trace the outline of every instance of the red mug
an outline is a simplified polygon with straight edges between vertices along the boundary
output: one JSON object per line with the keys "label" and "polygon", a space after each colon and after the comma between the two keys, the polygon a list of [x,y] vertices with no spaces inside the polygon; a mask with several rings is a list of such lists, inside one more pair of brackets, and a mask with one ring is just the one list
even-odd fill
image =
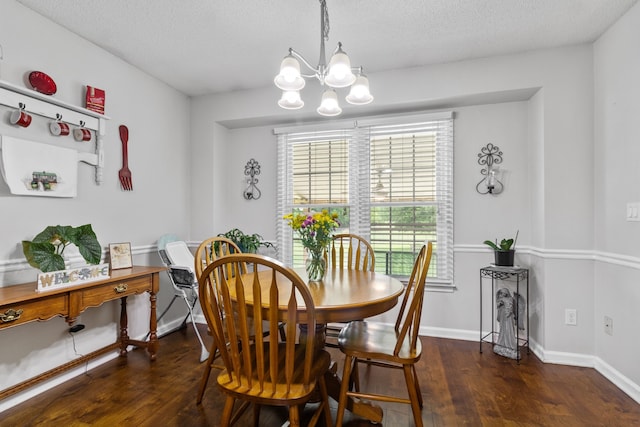
{"label": "red mug", "polygon": [[32,116],[25,111],[21,109],[19,110],[14,110],[11,115],[10,120],[11,123],[25,128],[30,125],[32,120]]}
{"label": "red mug", "polygon": [[76,141],[90,141],[91,139],[91,131],[88,129],[81,127],[80,127],[73,130],[73,134]]}
{"label": "red mug", "polygon": [[70,131],[70,128],[68,124],[63,122],[58,121],[54,121],[50,123],[50,131],[53,135],[58,136],[65,136],[69,135]]}

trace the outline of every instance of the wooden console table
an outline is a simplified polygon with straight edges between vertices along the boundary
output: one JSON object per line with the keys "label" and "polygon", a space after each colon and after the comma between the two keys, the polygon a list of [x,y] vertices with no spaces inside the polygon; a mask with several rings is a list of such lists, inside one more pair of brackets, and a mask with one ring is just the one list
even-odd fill
{"label": "wooden console table", "polygon": [[[164,267],[135,266],[131,268],[111,271],[110,278],[70,287],[41,292],[36,292],[36,282],[27,283],[0,288],[0,330],[34,321],[45,321],[57,316],[64,317],[71,326],[83,311],[90,307],[97,307],[108,301],[121,299],[120,328],[119,337],[115,343],[86,355],[82,356],[28,380],[6,389],[0,391],[0,399],[13,394],[98,356],[119,348],[120,356],[126,356],[128,345],[146,347],[151,361],[155,360],[158,346],[156,308],[156,295],[159,290],[159,272],[164,271]],[[127,296],[144,293],[150,293],[150,306],[149,341],[134,340],[128,337]]]}

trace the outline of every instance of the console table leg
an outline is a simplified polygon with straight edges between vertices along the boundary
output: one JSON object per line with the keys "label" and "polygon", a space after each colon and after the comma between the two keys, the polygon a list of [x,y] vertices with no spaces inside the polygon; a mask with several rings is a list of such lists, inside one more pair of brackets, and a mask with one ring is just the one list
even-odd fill
{"label": "console table leg", "polygon": [[149,340],[148,344],[147,349],[149,356],[152,361],[156,359],[156,354],[158,346],[157,327],[156,308],[156,304],[157,298],[156,293],[150,291],[150,331]]}
{"label": "console table leg", "polygon": [[121,298],[121,304],[120,327],[120,340],[119,338],[120,346],[120,356],[127,356],[127,347],[129,342],[128,331],[127,301],[127,296]]}

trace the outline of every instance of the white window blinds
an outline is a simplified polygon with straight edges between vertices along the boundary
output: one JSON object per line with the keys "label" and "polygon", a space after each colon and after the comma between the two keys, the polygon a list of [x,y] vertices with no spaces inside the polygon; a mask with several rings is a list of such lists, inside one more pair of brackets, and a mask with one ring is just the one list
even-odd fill
{"label": "white window blinds", "polygon": [[278,244],[283,261],[296,266],[302,264],[302,251],[282,217],[295,210],[339,209],[344,231],[361,235],[371,241],[376,257],[376,271],[402,277],[409,276],[416,255],[426,240],[434,242],[434,254],[430,270],[430,284],[453,284],[453,121],[451,112],[389,118],[376,118],[361,120],[355,125],[341,129],[305,130],[300,132],[275,130],[278,135]]}
{"label": "white window blinds", "polygon": [[399,117],[382,120],[371,119],[358,121],[357,144],[367,144],[370,148],[369,194],[361,196],[363,204],[368,204],[370,213],[369,228],[369,238],[376,254],[376,271],[397,276],[409,276],[416,256],[425,241],[433,241],[434,251],[429,273],[431,284],[453,284],[453,126],[452,113],[448,113]]}

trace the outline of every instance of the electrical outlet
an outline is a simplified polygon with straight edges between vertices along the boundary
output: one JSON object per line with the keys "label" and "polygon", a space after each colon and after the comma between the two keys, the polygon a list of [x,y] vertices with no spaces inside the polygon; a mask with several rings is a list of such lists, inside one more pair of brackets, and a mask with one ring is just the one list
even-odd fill
{"label": "electrical outlet", "polygon": [[631,203],[627,203],[627,209],[626,220],[629,221],[640,221],[640,203],[638,202],[635,202]]}
{"label": "electrical outlet", "polygon": [[604,327],[605,333],[609,335],[613,335],[613,320],[611,317],[607,316],[605,316],[604,319]]}
{"label": "electrical outlet", "polygon": [[70,333],[75,333],[80,331],[84,329],[86,325],[82,324],[77,324],[70,327],[69,330]]}
{"label": "electrical outlet", "polygon": [[575,309],[565,309],[565,324],[568,325],[577,325],[577,310]]}

